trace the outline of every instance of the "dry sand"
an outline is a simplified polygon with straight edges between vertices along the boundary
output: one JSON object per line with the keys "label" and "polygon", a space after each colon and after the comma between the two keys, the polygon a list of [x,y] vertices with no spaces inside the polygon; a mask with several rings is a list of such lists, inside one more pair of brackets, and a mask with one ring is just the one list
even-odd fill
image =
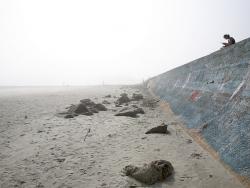
{"label": "dry sand", "polygon": [[[171,161],[176,172],[164,182],[156,184],[150,187],[195,188],[238,188],[243,187],[218,161],[213,159],[208,152],[204,150],[184,131],[178,125],[178,120],[172,113],[166,114],[159,106],[154,109],[143,107],[146,113],[137,118],[113,116],[118,108],[113,103],[115,98],[106,98],[112,104],[106,105],[109,111],[97,113],[92,116],[79,116],[72,119],[66,119],[55,116],[57,112],[63,111],[66,106],[78,103],[80,99],[89,98],[97,102],[102,102],[104,96],[108,94],[117,96],[124,91],[131,95],[137,89],[108,86],[95,87],[66,87],[34,88],[0,88],[0,187],[49,187],[79,187],[83,188],[112,187],[146,186],[122,174],[122,170],[127,164],[139,165],[160,159]],[[145,132],[152,127],[160,125],[163,121],[169,124],[170,135],[162,135],[156,134],[146,135]],[[90,128],[90,132],[84,141],[85,136]]]}

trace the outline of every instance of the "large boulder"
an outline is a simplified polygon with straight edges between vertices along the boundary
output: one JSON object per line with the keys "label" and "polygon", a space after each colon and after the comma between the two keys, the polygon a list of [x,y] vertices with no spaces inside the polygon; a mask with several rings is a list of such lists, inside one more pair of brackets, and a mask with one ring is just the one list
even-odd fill
{"label": "large boulder", "polygon": [[163,160],[155,160],[157,161],[152,161],[152,162],[148,164],[144,164],[142,167],[138,167],[133,165],[129,165],[124,168],[123,171],[127,177],[128,176],[132,177],[135,179],[141,182],[146,184],[151,185],[157,182],[163,181],[164,180],[173,173],[174,169],[172,165],[169,161]]}

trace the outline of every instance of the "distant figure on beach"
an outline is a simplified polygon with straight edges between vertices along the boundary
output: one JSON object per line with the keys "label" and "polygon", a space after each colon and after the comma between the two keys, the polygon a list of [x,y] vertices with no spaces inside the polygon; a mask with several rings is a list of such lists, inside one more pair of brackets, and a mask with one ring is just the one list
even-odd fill
{"label": "distant figure on beach", "polygon": [[230,46],[231,45],[235,44],[235,39],[228,34],[226,34],[222,37],[225,37],[223,38],[227,40],[227,42],[221,43],[224,45],[223,48],[226,47]]}

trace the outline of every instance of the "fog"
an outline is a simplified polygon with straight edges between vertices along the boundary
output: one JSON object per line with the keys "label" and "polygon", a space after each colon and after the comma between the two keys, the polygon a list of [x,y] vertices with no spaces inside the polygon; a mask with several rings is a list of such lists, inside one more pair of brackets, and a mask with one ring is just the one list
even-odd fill
{"label": "fog", "polygon": [[124,84],[139,83],[151,77],[218,50],[223,42],[222,34],[229,33],[238,41],[242,40],[250,36],[249,12],[250,0],[191,0],[187,1],[179,0],[128,0],[124,1],[118,0],[74,0],[70,1],[60,0],[45,0],[41,1],[27,0],[18,1],[6,0],[0,0],[0,85],[6,86],[13,85],[17,86],[32,85],[86,85],[109,84]]}

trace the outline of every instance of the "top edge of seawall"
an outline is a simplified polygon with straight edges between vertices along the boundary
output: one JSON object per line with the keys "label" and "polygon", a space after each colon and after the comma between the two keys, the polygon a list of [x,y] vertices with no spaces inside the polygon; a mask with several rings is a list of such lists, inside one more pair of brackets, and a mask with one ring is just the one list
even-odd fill
{"label": "top edge of seawall", "polygon": [[[155,76],[150,78],[149,80],[153,79],[157,77],[165,74],[174,70],[185,68],[187,68],[195,66],[197,64],[198,64],[203,61],[203,62],[210,58],[221,56],[224,56],[230,53],[232,53],[233,54],[235,49],[242,48],[243,48],[246,44],[248,49],[250,52],[250,38],[246,38],[248,39],[245,39],[236,43],[236,44],[229,46],[225,48],[220,49],[207,55],[194,60],[190,61],[189,62],[177,67],[167,71]],[[249,60],[250,62],[250,59]]]}

